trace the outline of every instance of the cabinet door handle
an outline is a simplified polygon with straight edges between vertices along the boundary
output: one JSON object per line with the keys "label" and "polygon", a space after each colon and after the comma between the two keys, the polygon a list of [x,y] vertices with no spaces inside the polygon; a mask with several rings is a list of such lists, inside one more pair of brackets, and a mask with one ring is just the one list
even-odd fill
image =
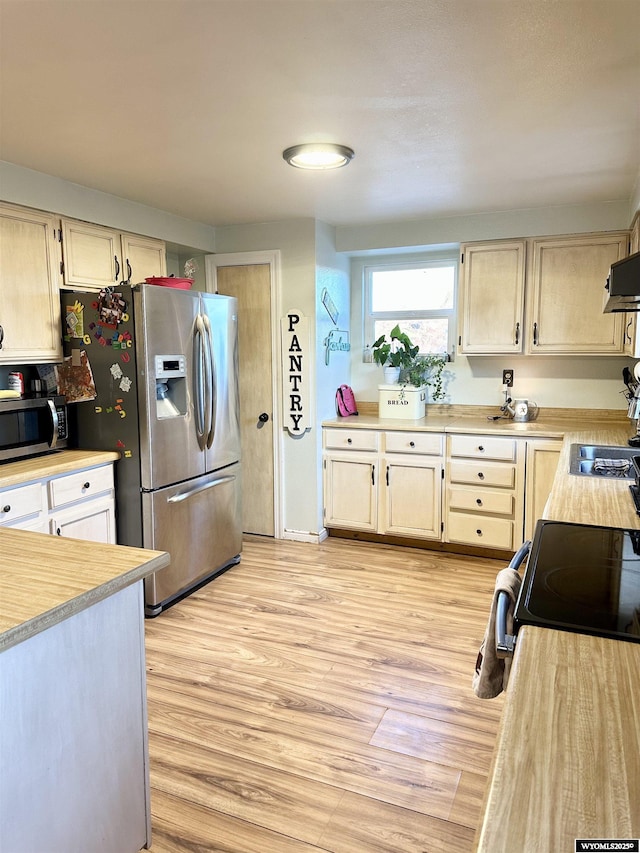
{"label": "cabinet door handle", "polygon": [[389,486],[389,467],[387,464],[386,469],[386,485]]}
{"label": "cabinet door handle", "polygon": [[115,281],[117,281],[119,276],[120,270],[120,265],[118,260],[117,255],[114,255],[115,267]]}
{"label": "cabinet door handle", "polygon": [[372,485],[375,485],[375,465],[372,465],[371,468],[371,479]]}
{"label": "cabinet door handle", "polygon": [[127,283],[131,283],[132,273],[132,269],[128,258],[126,259],[127,275]]}
{"label": "cabinet door handle", "polygon": [[56,530],[56,534],[57,536],[61,536],[61,529],[59,526]]}
{"label": "cabinet door handle", "polygon": [[0,324],[0,349],[4,348],[3,347],[4,331],[2,326]]}
{"label": "cabinet door handle", "polygon": [[484,476],[485,476],[483,472],[478,472],[478,475],[477,475],[480,480],[484,480]]}
{"label": "cabinet door handle", "polygon": [[626,341],[631,344],[632,338],[629,330],[631,329],[633,322],[633,318],[631,318],[628,322],[625,329],[625,333]]}
{"label": "cabinet door handle", "polygon": [[520,323],[518,322],[516,323],[515,332],[515,345],[519,345],[520,329]]}
{"label": "cabinet door handle", "polygon": [[534,322],[533,327],[533,345],[537,346],[538,344],[538,326],[537,322]]}

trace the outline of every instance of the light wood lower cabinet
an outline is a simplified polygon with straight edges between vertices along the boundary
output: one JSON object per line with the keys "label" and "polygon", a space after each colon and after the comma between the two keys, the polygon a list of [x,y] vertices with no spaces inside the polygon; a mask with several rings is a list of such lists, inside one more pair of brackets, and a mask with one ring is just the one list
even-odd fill
{"label": "light wood lower cabinet", "polygon": [[440,540],[442,535],[441,506],[443,435],[424,432],[333,429],[328,428],[323,431],[324,451],[324,526],[428,539]]}
{"label": "light wood lower cabinet", "polygon": [[548,499],[558,465],[562,444],[562,440],[540,439],[531,439],[526,441],[526,480],[524,540],[531,539],[534,531],[537,520],[543,517],[545,505]]}
{"label": "light wood lower cabinet", "polygon": [[0,491],[0,526],[7,526],[108,544],[116,544],[115,506],[113,468],[112,464],[106,464],[28,483]]}
{"label": "light wood lower cabinet", "polygon": [[445,511],[445,538],[447,542],[513,551],[521,544],[523,527],[525,458],[525,442],[505,437],[462,435],[449,435],[447,439],[448,447],[446,466]]}
{"label": "light wood lower cabinet", "polygon": [[426,539],[495,550],[514,551],[532,534],[537,520],[542,517],[555,475],[562,445],[562,439],[531,439],[497,436],[384,430],[336,428],[323,429],[324,459],[324,523],[326,527]]}

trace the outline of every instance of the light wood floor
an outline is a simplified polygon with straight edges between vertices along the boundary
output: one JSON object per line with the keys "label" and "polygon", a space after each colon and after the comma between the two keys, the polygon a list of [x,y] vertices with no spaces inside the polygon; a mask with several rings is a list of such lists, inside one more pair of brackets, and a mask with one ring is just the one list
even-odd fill
{"label": "light wood floor", "polygon": [[152,803],[152,852],[297,853],[449,853],[471,850],[503,700],[476,699],[470,686],[478,648],[483,637],[496,575],[503,562],[330,538],[319,546],[248,537],[240,564],[154,620],[146,621]]}

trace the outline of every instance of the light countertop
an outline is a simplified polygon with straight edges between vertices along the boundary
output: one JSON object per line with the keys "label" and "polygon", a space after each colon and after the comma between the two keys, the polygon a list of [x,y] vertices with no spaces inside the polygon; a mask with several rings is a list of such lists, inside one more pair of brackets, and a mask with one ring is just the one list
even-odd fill
{"label": "light countertop", "polygon": [[102,544],[8,528],[0,528],[0,651],[8,648],[88,607],[169,564],[170,560],[168,553],[122,546]]}
{"label": "light countertop", "polygon": [[[170,556],[164,552],[84,541],[0,526],[0,652],[50,627],[169,564]],[[0,466],[0,489],[30,481],[116,461],[119,457],[118,452],[69,450]]]}
{"label": "light countertop", "polygon": [[55,452],[14,462],[0,464],[0,488],[6,488],[33,480],[70,473],[80,469],[89,468],[108,463],[116,462],[120,458],[120,454],[115,451],[71,450],[61,450]]}

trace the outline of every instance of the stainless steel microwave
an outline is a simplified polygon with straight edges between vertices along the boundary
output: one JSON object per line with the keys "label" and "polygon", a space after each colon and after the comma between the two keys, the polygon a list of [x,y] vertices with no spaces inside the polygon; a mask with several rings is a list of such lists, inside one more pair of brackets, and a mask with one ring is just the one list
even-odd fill
{"label": "stainless steel microwave", "polygon": [[68,441],[68,431],[67,410],[64,396],[51,396],[49,397],[30,397],[0,400],[0,462],[12,461],[38,455],[67,447]]}

